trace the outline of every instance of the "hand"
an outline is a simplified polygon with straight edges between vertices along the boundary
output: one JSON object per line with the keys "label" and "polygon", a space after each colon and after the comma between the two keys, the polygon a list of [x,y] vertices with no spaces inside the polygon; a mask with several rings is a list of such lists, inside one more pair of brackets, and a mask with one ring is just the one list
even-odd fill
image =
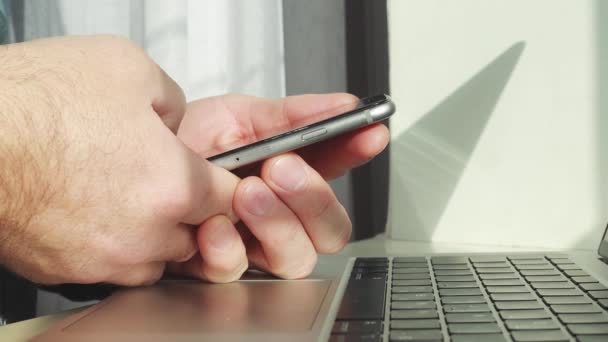
{"label": "hand", "polygon": [[179,87],[140,49],[126,40],[113,37],[64,37],[7,46],[0,51],[0,231],[0,261],[13,271],[36,282],[51,284],[70,282],[84,283],[105,282],[127,285],[147,284],[155,281],[163,274],[166,262],[189,260],[198,249],[194,226],[220,214],[233,219],[232,200],[239,179],[231,173],[210,164],[187,148],[175,135],[185,109],[184,95]]}
{"label": "hand", "polygon": [[[367,161],[383,150],[388,142],[388,131],[384,125],[376,124],[346,135],[271,158],[258,165],[245,167],[235,172],[245,178],[239,183],[234,197],[233,208],[242,221],[236,224],[222,215],[209,219],[200,226],[197,236],[200,253],[184,264],[171,264],[172,271],[218,282],[232,281],[239,278],[249,264],[283,278],[301,278],[310,274],[316,262],[317,253],[336,253],[350,240],[351,224],[343,207],[337,200],[327,181],[343,174],[350,169]],[[271,100],[239,95],[229,95],[205,99],[190,103],[177,135],[185,144],[202,157],[208,157],[342,112],[356,104],[356,98],[347,94],[294,96],[279,100]]]}

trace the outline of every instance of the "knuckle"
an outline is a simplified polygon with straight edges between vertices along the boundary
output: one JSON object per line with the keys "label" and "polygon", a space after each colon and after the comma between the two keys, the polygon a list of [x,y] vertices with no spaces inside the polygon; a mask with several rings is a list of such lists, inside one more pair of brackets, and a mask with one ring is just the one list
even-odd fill
{"label": "knuckle", "polygon": [[159,212],[163,218],[168,218],[174,220],[182,219],[195,210],[195,197],[193,188],[183,185],[180,180],[175,180],[172,185],[168,183],[155,206],[158,213]]}
{"label": "knuckle", "polygon": [[225,283],[234,281],[238,280],[247,269],[248,267],[248,263],[246,260],[245,262],[241,262],[234,265],[222,264],[224,265],[217,265],[212,267],[206,268],[203,272],[204,277],[208,280],[212,282],[219,283]]}
{"label": "knuckle", "polygon": [[322,191],[317,194],[315,201],[312,201],[311,205],[308,210],[307,216],[311,217],[313,219],[318,219],[322,217],[333,207],[338,203],[332,191],[326,190],[328,191]]}
{"label": "knuckle", "polygon": [[318,248],[320,253],[329,254],[333,254],[337,253],[343,249],[347,244],[350,240],[352,232],[352,227],[349,220],[349,224],[347,228],[341,230],[338,236],[334,242],[325,246],[321,249],[322,248]]}
{"label": "knuckle", "polygon": [[298,240],[298,236],[300,235],[302,228],[299,222],[294,222],[290,224],[287,224],[280,230],[273,231],[267,239],[266,243],[274,248],[285,248],[283,246],[289,246],[294,244]]}
{"label": "knuckle", "polygon": [[278,276],[285,279],[299,279],[304,278],[311,274],[315,267],[317,262],[317,253],[312,253],[307,257],[301,258],[296,265],[292,264],[273,273]]}

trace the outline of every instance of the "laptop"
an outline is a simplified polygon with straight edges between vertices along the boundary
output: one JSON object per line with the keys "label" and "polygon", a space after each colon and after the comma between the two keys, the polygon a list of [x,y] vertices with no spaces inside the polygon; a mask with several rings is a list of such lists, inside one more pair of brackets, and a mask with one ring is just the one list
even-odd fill
{"label": "laptop", "polygon": [[598,252],[548,253],[411,255],[364,257],[323,256],[309,279],[292,281],[278,280],[262,273],[249,272],[242,280],[227,284],[210,284],[189,280],[164,280],[153,286],[121,290],[99,303],[69,318],[37,337],[36,341],[335,341],[343,342],[366,341],[608,341],[608,236],[605,230]]}

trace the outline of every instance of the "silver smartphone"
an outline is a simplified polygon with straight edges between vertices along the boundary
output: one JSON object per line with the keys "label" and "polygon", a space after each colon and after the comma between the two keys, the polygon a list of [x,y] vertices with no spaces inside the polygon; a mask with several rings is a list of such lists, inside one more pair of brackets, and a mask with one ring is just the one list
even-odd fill
{"label": "silver smartphone", "polygon": [[210,157],[208,160],[219,166],[228,170],[232,170],[279,154],[313,144],[389,118],[395,111],[395,106],[388,95],[378,95],[360,99],[355,108],[345,113],[308,125],[294,129],[290,131]]}

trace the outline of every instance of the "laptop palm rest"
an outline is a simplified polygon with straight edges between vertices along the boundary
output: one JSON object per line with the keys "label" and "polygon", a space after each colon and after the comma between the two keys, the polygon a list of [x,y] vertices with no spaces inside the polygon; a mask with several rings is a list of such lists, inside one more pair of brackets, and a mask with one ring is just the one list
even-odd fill
{"label": "laptop palm rest", "polygon": [[310,330],[315,322],[321,306],[330,288],[331,280],[285,281],[243,281],[227,284],[208,284],[197,282],[168,282],[149,287],[128,290],[115,295],[103,305],[63,329],[65,333],[90,334],[96,335],[103,332],[112,331],[116,334],[139,335],[143,334],[162,335],[182,334],[247,333],[265,332],[284,333],[304,332]]}

